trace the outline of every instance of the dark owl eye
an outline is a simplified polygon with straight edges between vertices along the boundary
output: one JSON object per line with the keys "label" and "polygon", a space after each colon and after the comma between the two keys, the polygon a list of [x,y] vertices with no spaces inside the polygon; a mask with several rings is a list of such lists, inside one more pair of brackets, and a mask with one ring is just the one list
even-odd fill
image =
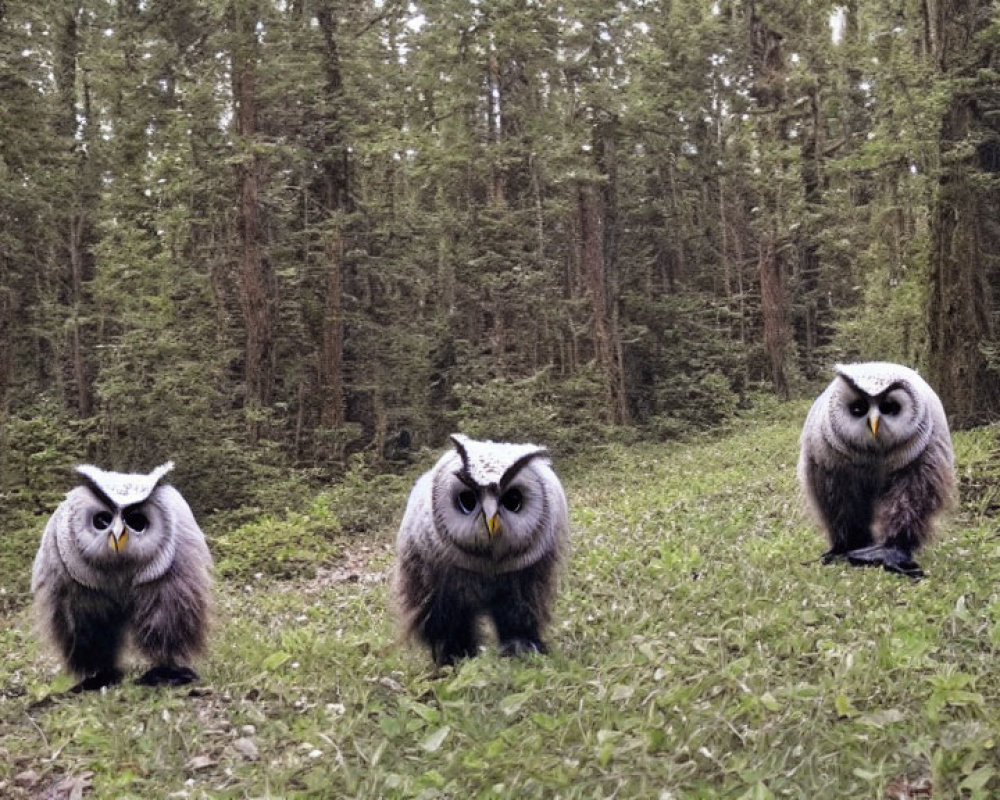
{"label": "dark owl eye", "polygon": [[891,416],[898,414],[901,410],[901,404],[895,400],[886,398],[879,403],[879,412],[884,415]]}
{"label": "dark owl eye", "polygon": [[523,496],[521,491],[516,488],[511,488],[502,495],[500,499],[501,505],[510,512],[516,513],[521,510],[523,503]]}
{"label": "dark owl eye", "polygon": [[477,497],[475,492],[470,489],[467,489],[460,492],[456,498],[456,505],[461,512],[468,515],[472,513],[477,508]]}
{"label": "dark owl eye", "polygon": [[148,524],[148,519],[145,514],[140,511],[134,510],[124,512],[123,519],[127,527],[131,530],[138,533],[144,531]]}
{"label": "dark owl eye", "polygon": [[869,404],[867,400],[863,398],[860,398],[850,403],[848,407],[850,413],[855,417],[859,418],[865,416],[869,409]]}
{"label": "dark owl eye", "polygon": [[113,517],[111,513],[106,511],[100,511],[95,514],[92,519],[93,526],[96,530],[101,531],[108,529],[111,525],[113,521]]}

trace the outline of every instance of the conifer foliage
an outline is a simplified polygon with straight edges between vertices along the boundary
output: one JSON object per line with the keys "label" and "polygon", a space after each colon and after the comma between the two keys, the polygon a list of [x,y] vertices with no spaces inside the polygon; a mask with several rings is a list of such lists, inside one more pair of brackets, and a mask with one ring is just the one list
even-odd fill
{"label": "conifer foliage", "polygon": [[325,480],[343,472],[354,454],[382,467],[460,427],[475,435],[538,438],[568,449],[628,425],[662,437],[721,422],[756,390],[788,397],[841,358],[892,358],[924,368],[962,424],[995,417],[1000,338],[996,330],[998,165],[997,12],[988,0],[800,2],[448,0],[43,0],[0,7],[0,490],[42,491],[55,471],[81,458],[134,469],[175,454],[200,484],[192,500],[224,505],[243,503],[251,477],[302,468]]}

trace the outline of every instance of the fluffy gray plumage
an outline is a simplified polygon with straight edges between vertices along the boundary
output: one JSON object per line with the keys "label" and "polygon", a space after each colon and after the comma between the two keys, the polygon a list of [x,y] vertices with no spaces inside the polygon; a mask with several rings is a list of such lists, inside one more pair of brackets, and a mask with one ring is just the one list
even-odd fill
{"label": "fluffy gray plumage", "polygon": [[871,362],[836,366],[834,379],[811,407],[802,432],[798,476],[810,509],[827,532],[830,547],[823,560],[845,558],[854,564],[880,564],[889,570],[917,576],[923,574],[911,555],[931,538],[934,516],[946,506],[954,494],[953,452],[947,420],[939,397],[914,370],[894,363]]}
{"label": "fluffy gray plumage", "polygon": [[502,652],[509,654],[547,651],[540,634],[549,620],[558,567],[568,539],[568,513],[565,495],[544,448],[530,444],[514,444],[479,441],[455,434],[454,449],[443,454],[435,466],[419,478],[411,492],[397,538],[396,595],[405,631],[427,645],[439,666],[478,653],[478,620],[485,615],[493,620]]}
{"label": "fluffy gray plumage", "polygon": [[174,487],[159,482],[174,467],[170,461],[146,475],[108,472],[86,464],[77,469],[84,483],[70,491],[48,520],[33,567],[32,584],[37,621],[42,632],[55,646],[68,669],[82,680],[73,690],[94,689],[120,681],[120,655],[128,640],[154,664],[138,681],[148,685],[186,683],[197,678],[189,663],[204,650],[211,606],[211,558],[204,537],[186,501]]}

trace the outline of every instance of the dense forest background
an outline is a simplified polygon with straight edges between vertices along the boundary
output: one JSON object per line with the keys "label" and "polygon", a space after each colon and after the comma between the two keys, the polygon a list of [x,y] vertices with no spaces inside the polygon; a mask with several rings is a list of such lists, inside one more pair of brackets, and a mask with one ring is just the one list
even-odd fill
{"label": "dense forest background", "polygon": [[451,430],[548,442],[568,450],[609,435],[661,438],[717,424],[764,392],[786,398],[822,379],[835,359],[876,358],[913,363],[937,387],[956,427],[1000,417],[1000,52],[1000,12],[993,0],[888,0],[733,2],[698,0],[414,0],[0,0],[0,497],[42,509],[52,488],[65,489],[66,467],[84,458],[112,468],[145,469],[172,457],[196,510],[259,502],[261,489],[369,475],[422,446],[440,447]]}

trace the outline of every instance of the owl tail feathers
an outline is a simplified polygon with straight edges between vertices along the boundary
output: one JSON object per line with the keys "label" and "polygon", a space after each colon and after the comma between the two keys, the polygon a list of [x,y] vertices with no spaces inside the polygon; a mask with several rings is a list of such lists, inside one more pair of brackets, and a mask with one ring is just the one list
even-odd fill
{"label": "owl tail feathers", "polygon": [[885,570],[917,579],[924,577],[925,573],[913,559],[910,551],[897,546],[882,544],[878,544],[837,554],[830,552],[823,556],[824,563],[830,563],[836,560],[845,559],[853,566],[882,566]]}

